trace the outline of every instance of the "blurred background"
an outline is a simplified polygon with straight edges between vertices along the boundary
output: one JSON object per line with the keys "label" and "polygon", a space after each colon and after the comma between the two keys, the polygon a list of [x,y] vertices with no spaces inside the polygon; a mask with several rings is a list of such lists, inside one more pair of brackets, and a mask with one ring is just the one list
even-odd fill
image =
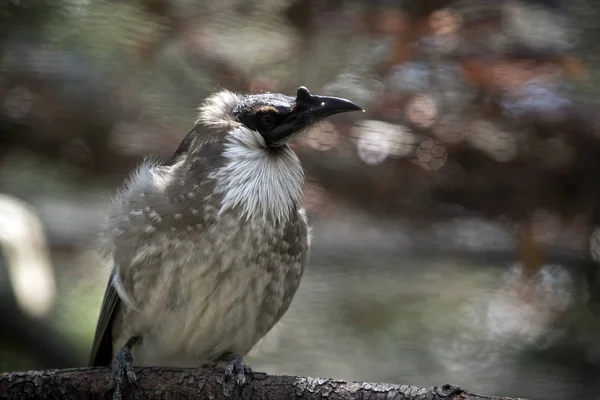
{"label": "blurred background", "polygon": [[600,399],[600,87],[597,70],[600,64],[600,7],[596,1],[354,0],[0,0],[0,371],[85,366],[109,270],[96,254],[96,236],[110,199],[132,168],[149,154],[169,156],[194,123],[198,106],[207,95],[222,88],[243,92],[276,91],[292,94],[303,84],[314,93],[347,97],[367,110],[333,117],[293,143],[308,173],[305,201],[314,229],[312,261],[290,310],[246,360],[256,371],[419,385],[454,383],[483,393],[546,399]]}

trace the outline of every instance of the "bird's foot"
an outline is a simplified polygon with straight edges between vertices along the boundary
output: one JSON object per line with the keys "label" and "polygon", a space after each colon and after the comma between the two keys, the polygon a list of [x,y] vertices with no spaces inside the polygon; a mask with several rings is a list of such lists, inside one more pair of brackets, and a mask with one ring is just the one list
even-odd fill
{"label": "bird's foot", "polygon": [[130,339],[117,354],[113,366],[109,384],[109,388],[114,390],[113,395],[113,400],[121,400],[122,396],[122,390],[124,382],[124,378],[126,377],[128,382],[132,384],[136,382],[137,378],[132,365],[133,361],[133,357],[131,353],[131,348],[137,339],[137,337]]}
{"label": "bird's foot", "polygon": [[243,360],[242,356],[235,354],[231,354],[227,367],[225,369],[225,376],[227,380],[233,378],[235,383],[238,387],[242,387],[246,382],[246,374],[251,374],[252,372],[251,368],[246,365]]}

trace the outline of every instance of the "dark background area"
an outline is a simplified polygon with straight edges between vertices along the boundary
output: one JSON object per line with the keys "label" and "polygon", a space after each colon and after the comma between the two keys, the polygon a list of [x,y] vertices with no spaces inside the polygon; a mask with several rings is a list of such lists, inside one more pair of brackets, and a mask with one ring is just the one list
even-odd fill
{"label": "dark background area", "polygon": [[482,393],[546,399],[600,399],[600,119],[598,73],[600,46],[600,6],[591,0],[523,1],[205,0],[0,0],[0,371],[85,366],[109,269],[96,253],[96,237],[112,195],[143,156],[171,154],[194,123],[199,103],[209,94],[222,88],[242,92],[277,91],[293,94],[300,84],[319,94],[347,97],[367,110],[334,117],[292,143],[309,175],[304,198],[314,230],[312,261],[290,310],[246,359],[254,369],[265,372],[420,385],[454,383]]}

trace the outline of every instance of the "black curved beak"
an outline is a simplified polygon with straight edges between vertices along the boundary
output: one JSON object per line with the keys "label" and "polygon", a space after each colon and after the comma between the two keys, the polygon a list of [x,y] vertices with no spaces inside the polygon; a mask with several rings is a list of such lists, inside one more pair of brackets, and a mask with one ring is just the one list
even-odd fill
{"label": "black curved beak", "polygon": [[321,119],[336,114],[354,111],[364,111],[362,108],[350,101],[342,98],[323,96],[311,95],[307,88],[302,86],[297,90],[296,103],[296,110],[302,113],[312,114],[313,118]]}
{"label": "black curved beak", "polygon": [[336,114],[354,111],[364,111],[362,108],[350,101],[342,98],[323,96],[311,95],[307,88],[303,86],[300,86],[297,91],[295,113],[303,114],[312,117],[308,119],[321,119]]}
{"label": "black curved beak", "polygon": [[346,112],[357,111],[365,111],[362,108],[350,101],[342,98],[312,95],[305,86],[298,87],[296,98],[292,105],[293,109],[277,127],[273,130],[264,135],[269,145],[276,146],[283,144],[293,136],[314,124],[330,116]]}

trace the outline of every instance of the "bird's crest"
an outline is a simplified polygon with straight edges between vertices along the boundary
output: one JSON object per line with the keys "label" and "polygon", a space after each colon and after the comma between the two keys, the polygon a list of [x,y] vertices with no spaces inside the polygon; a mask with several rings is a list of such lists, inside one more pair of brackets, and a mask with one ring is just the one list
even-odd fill
{"label": "bird's crest", "polygon": [[235,120],[233,114],[235,108],[240,100],[240,98],[237,94],[227,90],[223,90],[214,94],[207,98],[205,100],[199,108],[199,115],[196,124],[202,124],[206,126],[219,127],[231,127]]}

